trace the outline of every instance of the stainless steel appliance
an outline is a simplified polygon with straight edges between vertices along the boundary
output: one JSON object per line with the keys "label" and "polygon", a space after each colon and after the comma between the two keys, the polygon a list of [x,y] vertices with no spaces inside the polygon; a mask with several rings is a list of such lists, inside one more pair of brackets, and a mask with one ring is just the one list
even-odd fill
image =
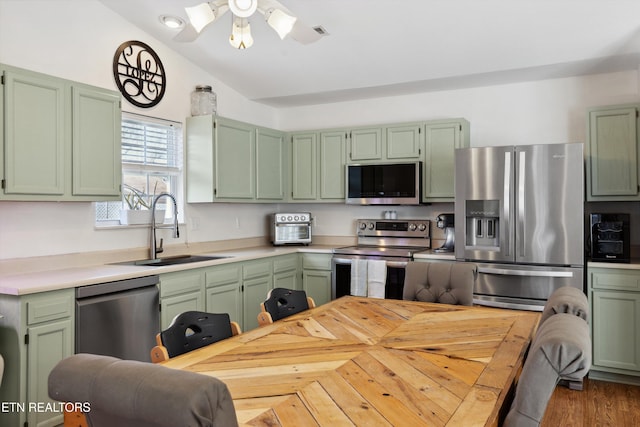
{"label": "stainless steel appliance", "polygon": [[413,259],[413,254],[426,250],[431,247],[430,229],[430,221],[426,219],[358,219],[356,225],[357,245],[334,249],[332,260],[332,300],[351,293],[351,265],[354,259],[379,260],[384,260],[386,264],[385,298],[394,299],[402,299],[406,263]]}
{"label": "stainless steel appliance", "polygon": [[270,216],[270,231],[271,241],[273,245],[283,245],[302,244],[307,245],[312,243],[312,233],[311,214],[307,212],[300,212],[296,213],[277,213]]}
{"label": "stainless steel appliance", "polygon": [[350,164],[346,166],[346,203],[350,204],[373,205],[419,205],[421,200],[421,162],[411,162],[409,163],[384,163],[362,164]]}
{"label": "stainless steel appliance", "polygon": [[76,288],[76,330],[75,353],[90,353],[118,357],[118,358],[150,362],[150,350],[155,344],[155,337],[160,332],[158,276],[149,276],[80,287]]}
{"label": "stainless steel appliance", "polygon": [[629,228],[630,218],[629,214],[612,214],[591,213],[590,218],[590,256],[593,261],[630,263],[630,232]]}
{"label": "stainless steel appliance", "polygon": [[441,229],[445,229],[445,241],[442,246],[434,250],[434,252],[453,252],[455,247],[455,235],[454,231],[455,221],[455,214],[439,214],[436,219],[436,226]]}
{"label": "stainless steel appliance", "polygon": [[479,273],[473,300],[479,304],[541,311],[548,296],[558,287],[567,285],[583,289],[584,244],[583,193],[583,143],[467,148],[455,150],[456,183],[455,208],[456,259],[478,262]]}

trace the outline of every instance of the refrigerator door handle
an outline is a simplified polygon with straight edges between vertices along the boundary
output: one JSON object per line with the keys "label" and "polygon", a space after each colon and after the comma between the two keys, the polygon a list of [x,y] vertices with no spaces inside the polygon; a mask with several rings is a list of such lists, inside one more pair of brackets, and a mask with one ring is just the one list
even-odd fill
{"label": "refrigerator door handle", "polygon": [[525,188],[526,190],[525,181],[526,151],[519,151],[518,178],[518,205],[517,210],[518,214],[517,225],[518,229],[519,251],[516,255],[516,257],[525,257],[525,207]]}
{"label": "refrigerator door handle", "polygon": [[511,168],[512,164],[510,151],[506,151],[504,161],[504,186],[502,220],[505,226],[501,226],[501,235],[500,239],[504,242],[504,248],[503,252],[504,256],[510,256],[513,236],[510,223],[511,183],[511,174],[512,176]]}
{"label": "refrigerator door handle", "polygon": [[573,271],[545,271],[529,270],[525,270],[502,268],[498,268],[478,267],[478,273],[490,274],[499,275],[522,276],[543,277],[548,277],[569,278],[574,277]]}

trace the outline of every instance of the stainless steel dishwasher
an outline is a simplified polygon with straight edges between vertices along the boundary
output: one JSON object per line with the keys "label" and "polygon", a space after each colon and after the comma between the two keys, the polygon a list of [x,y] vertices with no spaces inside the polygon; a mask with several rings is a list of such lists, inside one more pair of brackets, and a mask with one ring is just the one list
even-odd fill
{"label": "stainless steel dishwasher", "polygon": [[76,290],[76,330],[75,353],[89,353],[112,356],[124,359],[144,361],[150,361],[150,351],[155,344],[155,337],[160,328],[159,311],[159,292],[158,287],[159,279],[157,275],[79,287]]}

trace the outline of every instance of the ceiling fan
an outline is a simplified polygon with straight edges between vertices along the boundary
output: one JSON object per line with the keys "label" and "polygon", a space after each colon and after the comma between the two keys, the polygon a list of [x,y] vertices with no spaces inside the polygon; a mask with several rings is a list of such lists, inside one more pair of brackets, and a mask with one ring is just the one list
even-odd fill
{"label": "ceiling fan", "polygon": [[325,33],[321,27],[313,28],[303,23],[277,0],[216,0],[209,2],[201,3],[195,6],[185,8],[189,21],[183,30],[175,36],[174,40],[184,42],[194,41],[207,26],[218,20],[229,10],[232,14],[232,30],[229,39],[231,45],[238,49],[247,49],[253,44],[250,28],[249,19],[256,11],[263,15],[268,25],[276,31],[281,39],[288,36],[304,45],[315,42]]}

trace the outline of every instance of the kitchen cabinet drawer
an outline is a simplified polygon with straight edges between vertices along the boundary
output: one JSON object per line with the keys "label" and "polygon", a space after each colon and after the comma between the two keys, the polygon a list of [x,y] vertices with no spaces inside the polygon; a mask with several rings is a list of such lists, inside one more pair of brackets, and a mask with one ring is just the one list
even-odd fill
{"label": "kitchen cabinet drawer", "polygon": [[591,287],[594,289],[605,289],[631,291],[640,291],[640,271],[626,270],[617,270],[597,269],[590,268],[589,272],[591,276]]}
{"label": "kitchen cabinet drawer", "polygon": [[291,255],[287,255],[274,258],[273,263],[273,273],[279,273],[298,269],[298,254],[293,254]]}
{"label": "kitchen cabinet drawer", "polygon": [[332,254],[325,254],[303,253],[303,260],[302,264],[304,269],[327,270],[331,271],[331,262]]}
{"label": "kitchen cabinet drawer", "polygon": [[160,299],[167,297],[196,291],[200,291],[204,289],[205,279],[205,269],[194,269],[171,273],[164,274],[160,276]]}
{"label": "kitchen cabinet drawer", "polygon": [[267,259],[266,261],[262,261],[248,262],[243,265],[243,280],[251,279],[264,276],[271,275],[272,265],[272,261]]}
{"label": "kitchen cabinet drawer", "polygon": [[242,268],[240,264],[232,264],[232,265],[216,267],[207,269],[206,274],[206,288],[213,287],[231,283],[239,283],[241,276],[241,270]]}
{"label": "kitchen cabinet drawer", "polygon": [[30,325],[69,317],[73,314],[74,306],[74,293],[72,289],[59,292],[50,292],[38,294],[28,297],[26,302],[27,312],[27,324]]}

